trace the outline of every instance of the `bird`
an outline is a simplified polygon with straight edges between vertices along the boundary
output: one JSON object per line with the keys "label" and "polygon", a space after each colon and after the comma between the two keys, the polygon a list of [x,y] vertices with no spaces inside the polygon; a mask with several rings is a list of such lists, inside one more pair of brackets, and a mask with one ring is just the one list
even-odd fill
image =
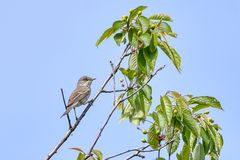
{"label": "bird", "polygon": [[[78,107],[86,103],[91,93],[91,87],[92,81],[93,81],[97,78],[93,78],[86,76],[82,76],[78,81],[76,88],[74,89],[69,98],[66,111],[64,112],[60,118],[61,118],[69,113],[73,108]],[[75,115],[76,117],[76,112]]]}

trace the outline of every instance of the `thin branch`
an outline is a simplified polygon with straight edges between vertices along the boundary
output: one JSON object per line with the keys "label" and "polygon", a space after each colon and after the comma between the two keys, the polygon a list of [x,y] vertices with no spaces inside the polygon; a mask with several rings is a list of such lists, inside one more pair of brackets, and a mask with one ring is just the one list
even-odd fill
{"label": "thin branch", "polygon": [[157,149],[148,150],[144,150],[150,145],[146,146],[146,148],[138,150],[137,153],[134,154],[127,158],[126,160],[130,160],[130,159],[135,157],[139,155],[140,153],[153,152],[157,151],[160,152],[158,151],[164,148],[168,145],[174,142],[176,140],[174,139],[173,139],[169,141],[164,144],[164,145]]}
{"label": "thin branch", "polygon": [[[113,73],[111,73],[104,82],[95,96],[90,102],[84,110],[73,126],[69,129],[63,137],[54,148],[47,156],[45,159],[46,160],[50,160],[53,155],[57,153],[58,149],[64,144],[69,137],[74,131],[77,127],[78,125],[81,121],[90,108],[94,102],[102,92],[102,91],[110,80],[112,78],[113,74]],[[132,53],[127,53],[130,48],[130,46],[128,43],[121,57],[120,58],[119,62],[117,64],[114,69],[114,72],[116,74],[124,58],[130,55]]]}
{"label": "thin branch", "polygon": [[[146,147],[147,146],[143,147],[131,149],[128,150],[117,154],[109,157],[104,160],[107,160],[120,156],[130,152],[139,151]],[[147,147],[149,146],[148,144]]]}
{"label": "thin branch", "polygon": [[100,137],[101,137],[101,135],[104,129],[108,123],[111,117],[118,106],[118,105],[122,103],[127,99],[131,97],[137,93],[148,84],[153,77],[161,70],[166,66],[164,65],[165,66],[161,67],[155,71],[143,85],[131,94],[128,96],[117,102],[119,103],[115,104],[115,105],[110,113],[104,123],[100,129],[100,130],[95,140],[94,141],[94,142],[89,151],[87,156],[86,156],[85,160],[88,159],[91,154],[91,153]]}
{"label": "thin branch", "polygon": [[145,150],[145,149],[149,147],[149,145],[148,145],[139,150],[134,154],[130,156],[127,158],[125,159],[128,160],[129,160],[137,156],[143,158],[145,157],[139,154]]}
{"label": "thin branch", "polygon": [[[102,93],[113,93],[114,91],[115,90],[111,90],[109,90],[111,91],[107,90],[102,90]],[[129,90],[127,89],[122,89],[120,90],[116,90],[115,91],[116,92],[123,92]]]}
{"label": "thin branch", "polygon": [[113,105],[115,105],[116,95],[116,90],[115,92],[116,88],[116,83],[115,78],[114,65],[111,60],[110,63],[112,70],[113,78],[112,76],[113,80],[113,90],[114,98]]}
{"label": "thin branch", "polygon": [[[65,108],[66,110],[67,108],[67,107],[64,94],[62,87],[61,89],[61,93],[63,101]],[[69,125],[69,129],[73,127],[71,125],[71,121],[69,115],[69,114],[67,114],[67,117]]]}

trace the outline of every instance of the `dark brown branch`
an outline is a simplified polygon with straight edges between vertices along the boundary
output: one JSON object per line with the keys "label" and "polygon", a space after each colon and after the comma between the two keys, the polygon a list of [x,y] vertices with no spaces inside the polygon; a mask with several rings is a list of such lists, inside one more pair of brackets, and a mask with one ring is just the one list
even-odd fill
{"label": "dark brown branch", "polygon": [[[120,156],[130,152],[139,151],[144,148],[146,147],[139,147],[141,148],[130,149],[128,150],[117,154],[109,157],[104,160],[107,160]],[[147,147],[149,146],[148,144]]]}
{"label": "dark brown branch", "polygon": [[[61,88],[62,99],[63,99],[64,104],[66,111],[67,109],[67,107],[64,94],[63,89]],[[69,114],[67,114],[67,117],[69,125],[69,129],[73,127],[71,125],[71,121],[69,115]]]}
{"label": "dark brown branch", "polygon": [[104,129],[108,123],[111,117],[118,106],[118,105],[122,103],[127,99],[131,97],[137,93],[150,82],[151,79],[161,70],[166,66],[164,64],[164,66],[156,70],[155,73],[152,74],[147,81],[148,82],[146,82],[139,88],[131,94],[130,95],[126,97],[121,100],[116,104],[115,105],[110,113],[104,123],[100,129],[100,130],[95,140],[94,141],[94,142],[89,151],[87,156],[86,156],[85,160],[88,159],[91,154],[91,153],[100,137]]}
{"label": "dark brown branch", "polygon": [[[113,74],[113,73],[111,73],[104,82],[95,96],[88,104],[86,108],[84,110],[80,116],[76,121],[74,125],[68,130],[64,136],[58,143],[54,148],[47,156],[45,159],[46,160],[50,160],[51,158],[65,142],[77,127],[78,125],[81,121],[90,108],[94,102],[102,92],[102,91],[110,80],[112,78]],[[130,47],[130,46],[128,43],[119,61],[115,67],[114,69],[114,75],[117,72],[124,58],[130,55],[132,53],[127,53]]]}
{"label": "dark brown branch", "polygon": [[148,145],[139,150],[134,154],[130,156],[127,158],[125,159],[128,160],[129,160],[137,156],[142,158],[146,158],[143,156],[139,154],[145,150],[145,149],[149,147],[149,145]]}
{"label": "dark brown branch", "polygon": [[[113,93],[114,90],[109,90],[111,91],[105,90],[103,90],[102,93]],[[126,89],[122,89],[120,90],[115,90],[116,91],[115,92],[123,92],[128,90]]]}

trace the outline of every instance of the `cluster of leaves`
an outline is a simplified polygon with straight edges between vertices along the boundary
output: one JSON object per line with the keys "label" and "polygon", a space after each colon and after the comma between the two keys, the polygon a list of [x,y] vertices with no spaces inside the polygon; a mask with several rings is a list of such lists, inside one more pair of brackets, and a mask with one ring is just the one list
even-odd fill
{"label": "cluster of leaves", "polygon": [[[127,77],[130,82],[130,86],[127,87],[133,88],[128,91],[127,95],[131,95],[134,91],[141,87],[151,75],[154,71],[159,49],[163,51],[169,58],[173,63],[177,70],[180,71],[181,59],[179,55],[175,49],[168,44],[166,36],[176,37],[176,33],[173,32],[168,22],[172,22],[172,19],[168,15],[162,14],[158,14],[147,17],[143,16],[142,12],[147,6],[140,6],[135,9],[130,11],[129,16],[122,16],[122,19],[114,22],[111,27],[106,30],[98,40],[96,44],[98,46],[103,40],[108,38],[113,35],[115,41],[117,45],[129,43],[131,47],[131,55],[128,62],[128,68],[120,68],[123,75]],[[147,85],[132,97],[128,99],[128,104],[125,105],[121,104],[122,116],[122,120],[129,118],[130,121],[135,124],[138,124],[142,121],[144,121],[149,111],[152,101],[151,93],[152,91],[151,86]],[[118,98],[124,97],[122,93]]]}
{"label": "cluster of leaves", "polygon": [[190,95],[186,96],[183,96],[177,92],[171,91],[165,95],[160,98],[160,104],[156,107],[155,111],[148,115],[153,119],[153,124],[149,127],[148,134],[148,143],[153,149],[157,149],[161,147],[161,142],[165,141],[166,144],[170,143],[166,147],[169,154],[173,154],[178,149],[181,137],[184,143],[181,153],[177,154],[177,160],[190,160],[194,159],[199,160],[204,160],[207,154],[211,160],[217,160],[223,145],[223,140],[222,136],[219,132],[220,126],[214,123],[213,119],[208,117],[209,111],[205,111],[204,113],[199,113],[204,109],[210,107],[216,108],[222,110],[222,108],[220,104],[215,98],[207,96],[202,96],[194,97]]}

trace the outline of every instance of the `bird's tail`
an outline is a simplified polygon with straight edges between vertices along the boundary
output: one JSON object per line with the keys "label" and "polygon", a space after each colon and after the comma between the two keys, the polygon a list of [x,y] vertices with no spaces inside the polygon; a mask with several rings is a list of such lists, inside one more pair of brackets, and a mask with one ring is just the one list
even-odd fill
{"label": "bird's tail", "polygon": [[61,118],[69,113],[72,109],[72,107],[67,107],[67,109],[60,118]]}

